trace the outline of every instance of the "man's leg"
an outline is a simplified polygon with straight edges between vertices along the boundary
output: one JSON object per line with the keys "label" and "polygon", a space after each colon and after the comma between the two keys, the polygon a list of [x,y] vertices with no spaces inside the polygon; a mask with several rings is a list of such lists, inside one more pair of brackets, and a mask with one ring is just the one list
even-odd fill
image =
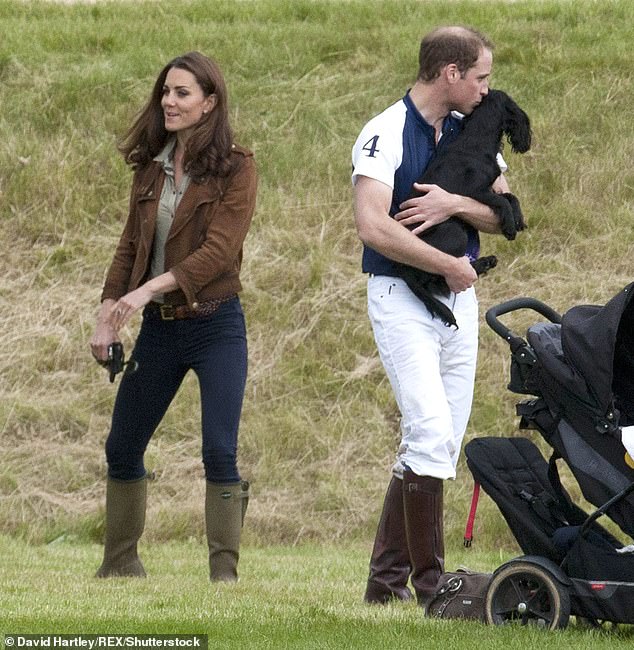
{"label": "man's leg", "polygon": [[393,599],[404,600],[411,600],[411,593],[406,585],[408,581],[411,569],[405,528],[402,480],[393,476],[388,487],[384,501],[382,513],[380,518],[370,561],[370,571],[364,600],[369,603],[378,603],[383,604]]}
{"label": "man's leg", "polygon": [[427,476],[420,476],[409,470],[405,470],[403,481],[406,534],[412,567],[411,581],[419,604],[425,606],[434,594],[437,583],[444,570],[443,492],[443,479]]}
{"label": "man's leg", "polygon": [[[477,349],[477,305],[474,294],[460,295],[459,303],[466,303],[466,309],[456,309],[465,329],[446,328],[438,319],[433,319],[426,309],[401,281],[393,278],[372,278],[369,283],[369,310],[379,351],[400,409],[402,438],[397,465],[404,475],[404,517],[412,571],[412,582],[421,603],[432,593],[443,567],[443,529],[442,480],[455,477],[455,467],[464,431],[455,432],[452,413],[462,409],[468,411],[471,402],[472,382],[472,368],[468,366],[464,372],[467,381],[457,381],[462,377],[459,363],[451,367],[455,377],[449,382],[453,405],[447,394],[442,374],[445,369],[448,345],[454,353],[462,344],[453,340],[465,336],[470,341],[473,337],[471,324],[465,320],[468,316],[476,321],[475,345]],[[467,394],[468,407],[457,393],[465,390]]]}
{"label": "man's leg", "polygon": [[478,308],[474,290],[457,294],[453,311],[459,324],[459,330],[445,342],[441,356],[440,371],[453,425],[453,450],[452,463],[455,470],[471,411],[474,388],[478,347]]}
{"label": "man's leg", "polygon": [[[426,427],[450,430],[450,416],[448,407],[442,408],[446,402],[439,369],[440,347],[436,325],[424,306],[399,279],[385,277],[370,278],[368,286],[368,309],[380,355],[401,412],[403,440],[399,450],[399,460],[395,467],[395,475],[388,490],[372,554],[366,601],[383,602],[391,597],[405,597],[411,595],[406,585],[413,567],[412,583],[416,590],[420,577],[427,574],[421,554],[443,555],[435,546],[431,547],[433,540],[442,539],[442,531],[430,530],[426,503],[422,503],[424,493],[411,487],[415,480],[404,472],[401,457],[410,444],[416,444],[418,432],[425,428],[420,422],[426,422]],[[434,408],[422,408],[420,402],[430,403]],[[442,507],[438,524],[442,527]],[[444,468],[446,473],[451,474],[451,469]]]}

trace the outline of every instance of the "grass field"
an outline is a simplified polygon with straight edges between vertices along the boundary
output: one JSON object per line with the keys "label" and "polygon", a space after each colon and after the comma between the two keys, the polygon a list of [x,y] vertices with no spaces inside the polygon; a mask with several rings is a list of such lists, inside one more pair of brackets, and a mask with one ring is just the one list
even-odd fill
{"label": "grass field", "polygon": [[[441,3],[423,0],[196,0],[76,3],[0,0],[0,237],[4,254],[0,257],[0,534],[0,563],[9,580],[0,595],[3,630],[78,631],[91,620],[92,631],[185,629],[219,635],[226,647],[302,647],[417,645],[430,638],[438,647],[513,646],[515,636],[470,625],[445,626],[423,621],[415,608],[365,609],[359,602],[369,550],[398,435],[398,414],[375,350],[365,311],[365,290],[351,208],[350,149],[364,122],[404,94],[414,79],[419,38],[433,26],[450,22],[471,24],[497,43],[492,84],[509,92],[532,118],[535,145],[524,157],[507,152],[510,185],[521,201],[530,226],[515,243],[484,236],[482,253],[498,255],[500,266],[477,285],[481,309],[522,294],[539,298],[561,312],[579,303],[603,303],[633,279],[634,223],[632,218],[634,137],[627,113],[632,102],[631,42],[634,36],[634,4],[629,0],[451,0]],[[197,385],[189,377],[148,449],[148,467],[154,470],[144,542],[152,545],[153,578],[143,583],[97,583],[91,579],[103,534],[104,446],[115,391],[87,349],[104,275],[126,215],[130,175],[116,152],[116,141],[146,97],[157,72],[172,56],[196,48],[218,60],[227,79],[237,140],[255,151],[260,177],[258,208],[245,251],[243,303],[250,335],[250,373],[240,441],[241,472],[254,486],[245,531],[244,580],[228,594],[208,586],[201,561],[203,474],[201,469]],[[474,409],[467,437],[516,434],[515,397],[506,391],[510,360],[506,345],[483,326]],[[519,551],[495,506],[484,497],[476,527],[475,564],[494,568],[491,551],[510,556]],[[450,562],[457,562],[472,485],[463,463],[457,480],[447,486],[447,542]],[[619,639],[574,630],[547,638],[558,647],[618,647]],[[526,631],[521,647],[543,646],[542,637]],[[522,334],[532,318],[522,313],[510,322]],[[139,325],[137,320],[124,334],[129,347]],[[576,497],[578,488],[565,476],[565,483]]]}
{"label": "grass field", "polygon": [[[634,629],[591,631],[572,622],[565,631],[555,632],[513,627],[490,627],[474,622],[447,622],[424,619],[421,609],[408,602],[382,607],[368,607],[361,602],[362,581],[365,577],[366,549],[356,545],[340,548],[306,545],[299,548],[280,547],[246,548],[241,559],[242,579],[235,585],[210,585],[201,567],[205,560],[205,548],[197,542],[170,542],[141,548],[150,576],[146,579],[95,580],[89,576],[99,563],[100,547],[65,542],[25,548],[15,538],[3,538],[2,547],[3,588],[0,594],[0,634],[207,634],[210,649],[327,649],[412,647],[462,649],[477,646],[493,650],[535,650],[546,647],[555,650],[613,650],[632,647]],[[500,554],[489,553],[478,556],[481,564],[473,564],[469,552],[463,551],[451,555],[452,564],[467,563],[475,569],[485,569],[501,560]]]}

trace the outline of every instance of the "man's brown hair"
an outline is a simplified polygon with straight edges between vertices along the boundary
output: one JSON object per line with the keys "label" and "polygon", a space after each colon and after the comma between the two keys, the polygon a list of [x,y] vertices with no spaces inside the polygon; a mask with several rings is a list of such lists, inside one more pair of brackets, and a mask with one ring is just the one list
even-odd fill
{"label": "man's brown hair", "polygon": [[448,26],[435,29],[423,38],[420,47],[418,80],[425,82],[430,82],[437,78],[445,66],[454,63],[462,76],[473,67],[484,49],[492,51],[494,46],[488,38],[476,30],[468,27],[456,26]]}

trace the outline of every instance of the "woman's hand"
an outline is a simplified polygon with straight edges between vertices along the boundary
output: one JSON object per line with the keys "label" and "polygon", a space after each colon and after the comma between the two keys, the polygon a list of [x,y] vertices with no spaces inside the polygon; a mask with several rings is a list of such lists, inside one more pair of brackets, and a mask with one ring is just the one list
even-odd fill
{"label": "woman's hand", "polygon": [[117,333],[107,321],[107,317],[111,309],[115,302],[114,300],[105,300],[102,304],[97,320],[95,331],[90,341],[90,346],[92,355],[98,362],[103,363],[107,361],[108,357],[108,347],[114,342],[119,340]]}
{"label": "woman's hand", "polygon": [[117,333],[130,319],[133,315],[147,305],[153,299],[154,295],[153,291],[148,288],[148,282],[140,287],[122,297],[112,305],[106,319],[107,324]]}

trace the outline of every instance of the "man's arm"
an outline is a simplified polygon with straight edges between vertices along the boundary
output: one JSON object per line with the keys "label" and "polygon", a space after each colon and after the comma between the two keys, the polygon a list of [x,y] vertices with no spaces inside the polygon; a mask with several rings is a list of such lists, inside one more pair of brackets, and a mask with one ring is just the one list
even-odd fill
{"label": "man's arm", "polygon": [[492,234],[501,233],[499,219],[490,207],[467,197],[447,192],[437,185],[415,183],[414,188],[418,191],[427,193],[423,196],[408,199],[399,206],[401,210],[394,218],[405,226],[421,224],[411,231],[417,235],[455,215],[481,232]]}
{"label": "man's arm", "polygon": [[455,292],[463,291],[472,286],[477,277],[467,257],[457,258],[446,254],[424,242],[388,215],[392,194],[392,189],[380,181],[359,175],[354,187],[354,209],[357,231],[363,243],[390,259],[433,273],[444,276],[450,289]]}

